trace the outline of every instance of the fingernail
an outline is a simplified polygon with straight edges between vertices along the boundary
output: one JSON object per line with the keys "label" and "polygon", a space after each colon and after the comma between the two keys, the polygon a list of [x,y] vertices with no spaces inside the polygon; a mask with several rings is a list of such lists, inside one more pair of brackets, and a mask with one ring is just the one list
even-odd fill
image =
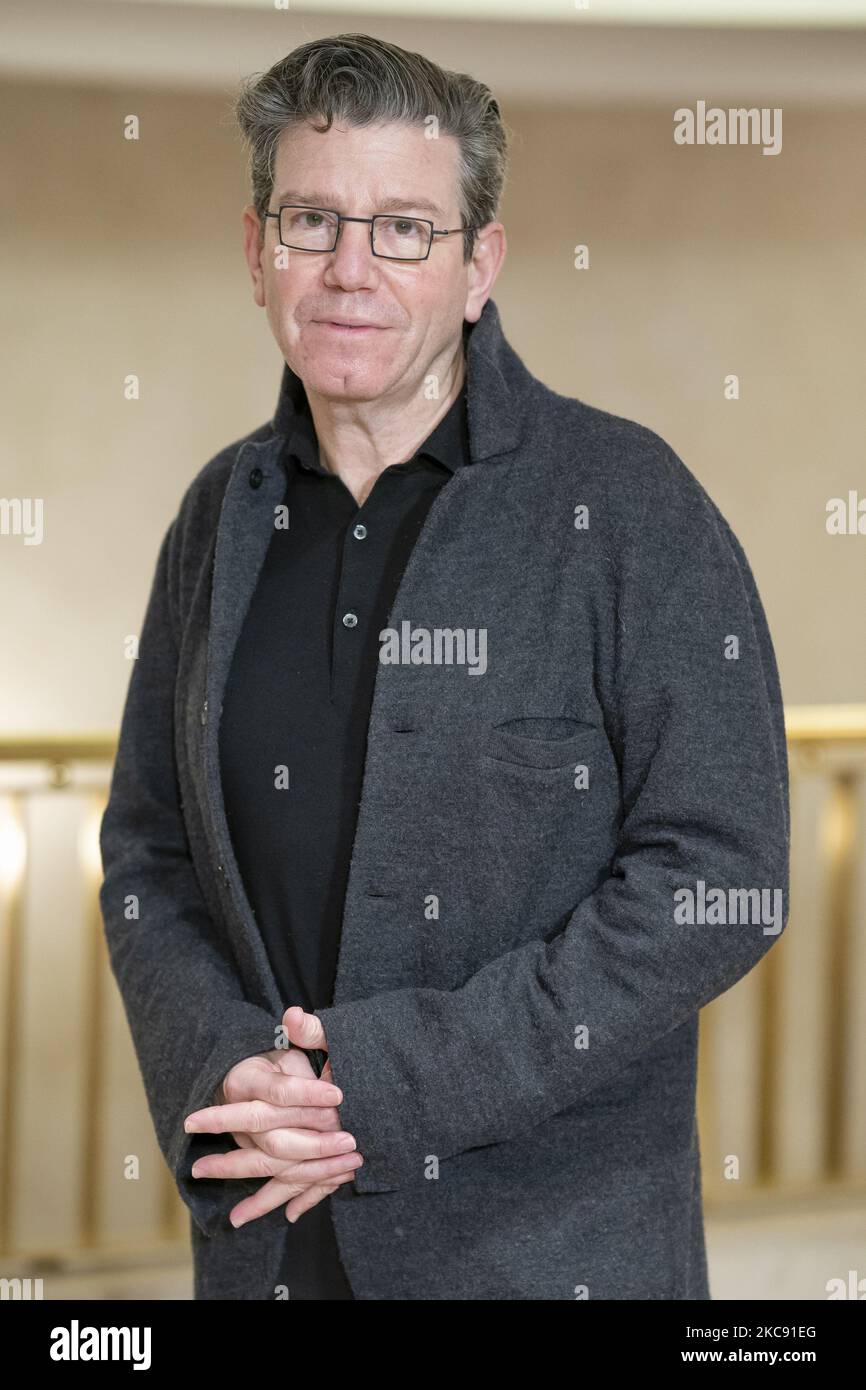
{"label": "fingernail", "polygon": [[187,1120],[184,1125],[185,1131],[189,1133],[195,1132],[199,1132],[198,1122]]}
{"label": "fingernail", "polygon": [[354,1138],[348,1136],[337,1143],[337,1152],[344,1153],[355,1149],[356,1145]]}

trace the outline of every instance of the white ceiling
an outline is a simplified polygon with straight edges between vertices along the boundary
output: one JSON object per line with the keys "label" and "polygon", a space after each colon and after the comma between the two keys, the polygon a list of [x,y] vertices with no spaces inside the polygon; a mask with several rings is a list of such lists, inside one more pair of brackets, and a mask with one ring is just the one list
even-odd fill
{"label": "white ceiling", "polygon": [[[544,19],[585,24],[636,23],[642,24],[795,25],[814,27],[863,24],[866,20],[866,0],[530,0],[455,0],[389,0],[313,0],[297,9],[304,13],[339,12],[357,17],[373,14],[399,17],[409,14],[445,18],[484,18],[490,21],[526,22]],[[221,7],[247,11],[282,9],[296,11],[294,0],[186,0],[186,4],[207,8]],[[178,7],[178,0],[134,0],[140,4],[158,4]],[[129,0],[106,0],[110,3],[125,3]]]}
{"label": "white ceiling", "polygon": [[[588,12],[562,0],[411,0],[411,19],[404,0],[364,0],[363,7],[344,0],[319,0],[303,9],[276,10],[274,0],[38,0],[4,0],[0,9],[0,76],[17,79],[49,79],[124,86],[136,84],[231,91],[242,76],[265,69],[296,45],[332,33],[364,31],[428,54],[443,66],[470,72],[487,82],[501,99],[537,103],[669,102],[692,105],[699,97],[711,104],[866,103],[866,0],[660,0],[590,0]],[[723,10],[728,19],[747,16],[750,25],[710,26]],[[793,27],[755,27],[760,21],[778,20],[784,11]],[[703,23],[686,26],[672,23],[684,14]]]}

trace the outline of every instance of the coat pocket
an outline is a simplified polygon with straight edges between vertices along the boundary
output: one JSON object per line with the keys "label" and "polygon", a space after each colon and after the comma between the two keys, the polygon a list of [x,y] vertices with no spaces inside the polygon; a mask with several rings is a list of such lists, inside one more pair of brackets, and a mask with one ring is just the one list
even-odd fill
{"label": "coat pocket", "polygon": [[576,721],[537,721],[542,737],[527,736],[525,719],[494,726],[481,735],[477,765],[480,790],[475,830],[486,889],[507,921],[510,910],[516,931],[512,945],[518,945],[535,933],[538,922],[556,923],[595,887],[612,851],[617,810],[617,781],[610,746],[603,726]]}
{"label": "coat pocket", "polygon": [[489,729],[482,739],[480,751],[482,759],[487,763],[500,763],[522,768],[545,770],[556,770],[581,761],[581,753],[595,745],[600,729],[594,725],[563,717],[525,717],[505,721]]}

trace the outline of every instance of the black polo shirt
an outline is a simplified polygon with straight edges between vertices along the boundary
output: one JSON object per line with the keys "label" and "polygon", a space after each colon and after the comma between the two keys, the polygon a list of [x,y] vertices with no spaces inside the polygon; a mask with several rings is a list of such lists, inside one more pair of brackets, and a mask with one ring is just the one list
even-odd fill
{"label": "black polo shirt", "polygon": [[[412,459],[383,470],[360,508],[343,480],[321,467],[313,422],[305,396],[293,420],[282,459],[287,478],[288,527],[274,531],[233,658],[220,723],[221,778],[229,827],[241,875],[286,1006],[297,1002],[307,1011],[331,1006],[348,874],[361,793],[368,723],[379,656],[379,633],[386,625],[398,586],[433,499],[458,467],[470,465],[465,379],[461,393]],[[290,1225],[282,1275],[292,1299],[352,1298],[332,1231],[329,1196]]]}

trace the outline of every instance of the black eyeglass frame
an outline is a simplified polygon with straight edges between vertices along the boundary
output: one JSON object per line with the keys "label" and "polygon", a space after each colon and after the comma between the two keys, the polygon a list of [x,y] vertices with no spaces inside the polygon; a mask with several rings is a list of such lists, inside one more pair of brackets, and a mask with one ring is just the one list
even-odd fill
{"label": "black eyeglass frame", "polygon": [[[371,253],[378,258],[394,260],[400,262],[418,262],[428,259],[434,243],[432,238],[472,230],[479,230],[480,226],[468,226],[451,229],[436,229],[432,220],[408,215],[404,219],[429,226],[430,238],[425,256],[409,257],[386,256],[376,251],[374,245],[374,223],[381,218],[394,218],[397,214],[377,214],[370,218],[344,216],[334,209],[292,204],[281,205],[276,212],[265,212],[264,217],[278,220],[278,233],[281,245],[287,248],[314,254],[331,254],[336,248],[343,222],[357,222],[370,224],[370,245]],[[297,247],[282,240],[281,216],[282,210],[295,209],[327,213],[337,219],[337,226],[333,245],[328,248]]]}

